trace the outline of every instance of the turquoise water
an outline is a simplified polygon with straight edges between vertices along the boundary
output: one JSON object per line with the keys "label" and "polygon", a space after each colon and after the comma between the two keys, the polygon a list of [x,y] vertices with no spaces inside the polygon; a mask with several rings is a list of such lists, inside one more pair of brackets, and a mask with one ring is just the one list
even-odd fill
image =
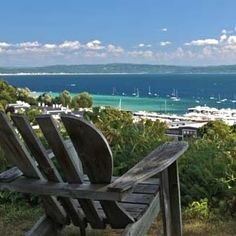
{"label": "turquoise water", "polygon": [[[50,92],[53,94],[58,93],[66,89],[74,94],[86,91],[92,94],[95,105],[110,105],[116,107],[121,103],[122,109],[135,111],[140,110],[175,113],[185,113],[189,107],[200,105],[206,105],[218,108],[235,108],[236,92],[236,74],[136,74],[126,74],[90,75],[55,75],[5,76],[0,78],[6,80],[10,83],[18,87],[28,87],[33,91],[39,92],[41,91]],[[181,99],[180,101],[173,101],[169,98],[174,89],[178,94]],[[133,93],[139,93],[139,97],[133,96]]]}

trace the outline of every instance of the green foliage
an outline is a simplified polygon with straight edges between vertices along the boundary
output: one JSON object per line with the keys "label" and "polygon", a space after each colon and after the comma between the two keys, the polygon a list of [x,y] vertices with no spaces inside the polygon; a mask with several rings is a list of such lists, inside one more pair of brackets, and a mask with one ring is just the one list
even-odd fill
{"label": "green foliage", "polygon": [[60,103],[64,106],[66,107],[67,106],[71,106],[71,103],[72,99],[70,94],[69,91],[65,90],[61,93],[60,92],[59,99]]}
{"label": "green foliage", "polygon": [[40,95],[37,99],[37,101],[45,104],[46,105],[51,106],[53,102],[53,97],[47,93],[44,93]]}
{"label": "green foliage", "polygon": [[0,99],[1,109],[5,109],[7,105],[7,104],[11,103],[16,102],[17,98],[17,89],[14,87],[8,84],[6,81],[0,80]]}
{"label": "green foliage", "polygon": [[211,214],[209,210],[208,203],[208,199],[206,198],[204,199],[199,200],[201,201],[193,201],[186,209],[185,207],[184,214],[184,218],[189,219],[195,219],[208,220],[210,218]]}
{"label": "green foliage", "polygon": [[36,99],[31,96],[31,91],[27,88],[17,88],[8,84],[6,81],[0,80],[0,110],[5,110],[6,106],[10,103],[14,103],[18,100],[20,100],[28,103],[31,105],[35,105],[36,103]]}
{"label": "green foliage", "polygon": [[109,107],[105,109],[94,108],[92,113],[86,113],[85,116],[88,119],[92,120],[98,128],[102,131],[109,143],[111,147],[113,153],[114,159],[114,174],[119,175],[125,172],[135,164],[142,158],[162,143],[168,140],[165,134],[166,126],[164,123],[157,121],[154,122],[149,120],[145,121],[145,120],[139,121],[141,122],[134,123],[132,117],[132,113],[124,111],[120,111],[116,109]]}
{"label": "green foliage", "polygon": [[81,93],[77,95],[72,98],[71,106],[76,109],[81,108],[88,108],[92,107],[93,103],[92,97],[89,93],[85,92],[84,92],[82,93]]}
{"label": "green foliage", "polygon": [[209,207],[211,210],[221,214],[229,213],[234,214],[236,209],[232,207],[232,202],[235,195],[236,185],[236,133],[231,128],[221,121],[217,121],[213,122],[210,122],[200,130],[201,138],[189,141],[190,146],[188,150],[180,160],[180,175],[181,183],[182,201],[184,205],[187,205],[194,201],[199,201],[206,198],[208,199]]}
{"label": "green foliage", "polygon": [[27,108],[25,113],[28,118],[28,119],[30,122],[31,123],[36,124],[36,122],[35,118],[41,114],[43,112],[39,109],[35,108],[29,108],[28,110]]}
{"label": "green foliage", "polygon": [[17,96],[18,96],[17,98],[18,100],[26,102],[30,104],[31,105],[36,105],[37,103],[37,102],[36,98],[35,98],[31,96],[31,92],[29,88],[17,88]]}

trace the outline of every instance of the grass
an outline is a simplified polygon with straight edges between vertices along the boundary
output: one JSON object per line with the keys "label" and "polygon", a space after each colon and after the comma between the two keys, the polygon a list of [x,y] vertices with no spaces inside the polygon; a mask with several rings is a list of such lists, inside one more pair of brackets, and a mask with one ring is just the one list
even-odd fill
{"label": "grass", "polygon": [[[25,234],[23,233],[30,229],[37,220],[43,213],[41,209],[37,207],[32,208],[25,204],[21,203],[19,205],[13,204],[15,205],[8,204],[4,205],[0,205],[0,235],[9,235],[20,236]],[[235,219],[231,219],[227,221],[221,221],[217,220],[213,221],[207,221],[196,219],[189,220],[184,220],[184,236],[232,236],[236,235],[236,228]],[[107,229],[106,231],[92,230],[88,230],[88,236],[119,236],[121,231]],[[163,235],[160,217],[153,224],[149,231],[148,236],[157,235]],[[77,227],[71,226],[67,226],[60,234],[60,236],[79,236],[79,231]]]}

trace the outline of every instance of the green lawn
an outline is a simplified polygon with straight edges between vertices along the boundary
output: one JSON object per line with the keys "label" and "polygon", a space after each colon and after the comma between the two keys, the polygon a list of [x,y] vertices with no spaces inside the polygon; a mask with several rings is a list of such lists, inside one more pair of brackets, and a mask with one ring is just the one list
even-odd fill
{"label": "green lawn", "polygon": [[[10,235],[19,236],[31,228],[35,221],[43,214],[41,208],[31,208],[27,205],[21,204],[17,206],[8,204],[4,205],[0,205],[0,235]],[[236,219],[232,219],[228,221],[204,221],[193,219],[182,222],[184,223],[184,236],[232,236],[236,235]],[[148,236],[155,235],[163,235],[163,232],[160,219],[157,219],[157,221],[153,223],[153,225],[149,232]],[[107,236],[110,235],[114,236],[119,235],[120,231],[113,231],[109,229],[105,231],[89,231],[87,236],[99,236],[103,235]],[[79,236],[79,230],[75,227],[69,226],[62,231],[61,236]]]}

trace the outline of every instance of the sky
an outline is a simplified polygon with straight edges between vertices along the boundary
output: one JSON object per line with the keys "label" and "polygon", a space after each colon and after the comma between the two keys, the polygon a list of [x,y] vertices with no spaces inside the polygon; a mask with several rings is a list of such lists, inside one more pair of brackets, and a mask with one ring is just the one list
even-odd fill
{"label": "sky", "polygon": [[59,64],[92,64],[115,63],[135,63],[181,65],[209,65],[236,64],[236,0],[230,0],[99,0],[42,0],[38,1],[26,0],[0,0],[0,66],[39,66]]}

